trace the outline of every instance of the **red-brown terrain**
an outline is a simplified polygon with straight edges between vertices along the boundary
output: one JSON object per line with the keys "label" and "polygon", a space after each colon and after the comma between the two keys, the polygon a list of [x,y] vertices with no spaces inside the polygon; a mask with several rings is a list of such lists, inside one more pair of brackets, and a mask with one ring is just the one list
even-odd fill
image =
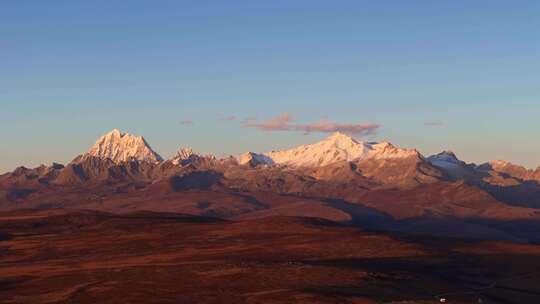
{"label": "red-brown terrain", "polygon": [[449,151],[425,159],[417,150],[397,148],[388,143],[362,143],[342,134],[336,134],[318,143],[280,152],[265,155],[253,153],[220,159],[194,154],[190,149],[181,149],[173,159],[164,160],[148,146],[145,139],[114,131],[99,139],[89,152],[77,157],[65,166],[57,164],[30,169],[22,167],[0,176],[0,303],[437,303],[444,297],[453,303],[540,303],[540,210],[537,203],[540,191],[534,172],[506,164],[495,163],[478,166],[460,161]]}
{"label": "red-brown terrain", "polygon": [[480,298],[486,303],[538,303],[540,296],[540,246],[486,241],[463,241],[452,239],[411,237],[369,233],[350,226],[342,226],[326,220],[301,217],[272,217],[238,222],[168,213],[137,212],[121,215],[92,211],[41,210],[4,212],[0,216],[0,303],[437,303],[442,296],[452,303],[476,303]]}

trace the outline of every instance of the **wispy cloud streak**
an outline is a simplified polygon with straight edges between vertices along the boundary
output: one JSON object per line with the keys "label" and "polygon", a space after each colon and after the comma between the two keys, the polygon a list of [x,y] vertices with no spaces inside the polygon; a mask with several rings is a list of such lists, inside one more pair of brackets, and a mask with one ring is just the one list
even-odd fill
{"label": "wispy cloud streak", "polygon": [[233,121],[237,120],[238,117],[236,115],[232,114],[233,115],[220,115],[219,118],[220,120],[229,121]]}
{"label": "wispy cloud streak", "polygon": [[183,120],[179,121],[179,123],[180,125],[189,126],[193,125],[195,123],[191,120],[187,119],[188,120]]}
{"label": "wispy cloud streak", "polygon": [[307,133],[318,132],[326,133],[339,132],[357,135],[358,136],[364,136],[374,134],[381,127],[379,124],[371,123],[344,123],[332,122],[326,119],[323,119],[317,122],[305,124],[294,123],[295,119],[294,115],[290,113],[283,113],[283,114],[276,116],[265,121],[260,122],[253,120],[244,123],[242,127],[250,128],[254,128],[265,131],[295,131]]}
{"label": "wispy cloud streak", "polygon": [[440,121],[430,121],[432,122],[428,122],[424,123],[425,126],[436,127],[443,127],[447,125],[444,122]]}

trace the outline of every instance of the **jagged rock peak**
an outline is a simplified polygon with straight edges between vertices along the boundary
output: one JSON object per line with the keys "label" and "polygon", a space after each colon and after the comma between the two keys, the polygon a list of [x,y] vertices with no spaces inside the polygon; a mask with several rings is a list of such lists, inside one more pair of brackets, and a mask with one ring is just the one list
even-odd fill
{"label": "jagged rock peak", "polygon": [[216,157],[215,156],[211,154],[203,155],[200,154],[195,152],[192,148],[186,147],[187,148],[182,148],[177,151],[176,155],[172,158],[169,160],[175,165],[180,165],[184,166],[190,164],[200,160],[211,161],[215,161]]}
{"label": "jagged rock peak", "polygon": [[158,162],[163,160],[161,156],[154,151],[152,149],[142,136],[135,136],[127,133],[123,133],[117,129],[115,129],[100,137],[85,156],[90,156],[99,158],[112,160],[113,162],[118,163],[134,160],[152,162]]}
{"label": "jagged rock peak", "polygon": [[176,154],[171,160],[171,162],[175,165],[185,165],[194,161],[200,158],[201,156],[195,153],[192,148],[186,147],[188,148],[182,148],[178,150]]}
{"label": "jagged rock peak", "polygon": [[187,159],[193,155],[196,155],[192,148],[186,147],[188,148],[182,148],[178,150],[174,158],[175,159]]}

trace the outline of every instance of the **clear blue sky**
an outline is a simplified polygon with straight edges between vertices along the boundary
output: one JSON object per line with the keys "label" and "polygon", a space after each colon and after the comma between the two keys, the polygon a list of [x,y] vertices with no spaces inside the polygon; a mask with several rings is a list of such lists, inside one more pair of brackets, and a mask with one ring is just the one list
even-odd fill
{"label": "clear blue sky", "polygon": [[[0,2],[0,173],[20,165],[33,166],[54,161],[65,163],[89,148],[98,136],[114,128],[143,136],[163,157],[169,157],[181,146],[190,146],[202,152],[231,153],[277,149],[319,140],[325,133],[267,132],[241,126],[241,119],[254,116],[262,120],[284,113],[294,113],[299,123],[312,123],[322,118],[341,123],[379,123],[382,127],[370,140],[388,140],[400,146],[417,148],[426,155],[450,148],[464,160],[479,162],[495,159],[504,159],[531,167],[540,166],[540,1],[507,0],[395,1],[229,1],[19,0]],[[220,119],[235,114],[236,120]],[[194,124],[181,124],[190,119]]]}

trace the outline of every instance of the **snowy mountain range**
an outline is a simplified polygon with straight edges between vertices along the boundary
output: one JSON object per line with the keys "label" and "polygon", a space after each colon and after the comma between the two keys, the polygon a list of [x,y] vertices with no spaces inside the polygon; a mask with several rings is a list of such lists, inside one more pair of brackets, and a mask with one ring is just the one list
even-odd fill
{"label": "snowy mountain range", "polygon": [[[293,168],[317,168],[343,162],[353,162],[358,163],[370,160],[374,162],[382,160],[398,160],[415,159],[427,162],[434,167],[448,172],[456,178],[461,178],[472,170],[485,172],[492,170],[510,173],[523,180],[540,180],[540,170],[532,170],[500,160],[488,162],[481,165],[468,164],[462,161],[452,151],[444,151],[438,154],[426,157],[415,149],[405,149],[397,147],[388,142],[371,142],[359,141],[348,135],[337,132],[320,141],[280,151],[272,151],[264,153],[248,152],[231,158],[241,165],[264,166],[277,166]],[[97,139],[88,152],[78,157],[78,161],[87,158],[96,158],[111,161],[116,164],[132,161],[159,163],[165,161],[148,143],[142,136],[137,136],[115,129]],[[190,148],[182,148],[168,161],[174,165],[185,165],[201,158],[216,159],[213,155],[199,155]]]}
{"label": "snowy mountain range", "polygon": [[[235,158],[241,164],[249,163],[271,165],[278,164],[293,167],[309,167],[326,166],[337,162],[348,161],[359,161],[369,159],[400,159],[412,157],[421,157],[420,153],[413,149],[404,149],[398,148],[387,142],[378,143],[358,141],[348,135],[337,132],[319,142],[282,151],[273,151],[262,154],[253,152],[247,152]],[[126,162],[132,160],[145,161],[154,163],[163,161],[162,157],[154,151],[142,136],[135,136],[115,129],[100,137],[91,148],[83,157],[88,156],[110,160],[116,163]],[[170,161],[177,165],[191,158],[201,157],[190,148],[181,148]]]}
{"label": "snowy mountain range", "polygon": [[[113,208],[115,212],[124,212],[126,207],[191,213],[228,218],[235,216],[254,216],[258,214],[311,215],[333,219],[339,214],[350,213],[349,221],[366,220],[365,224],[374,229],[396,229],[404,231],[418,231],[419,227],[430,226],[420,231],[445,235],[448,225],[462,227],[463,221],[475,220],[485,229],[486,219],[499,221],[514,220],[524,225],[540,217],[540,170],[531,170],[502,161],[494,161],[479,165],[463,162],[454,153],[447,151],[426,158],[415,149],[403,149],[386,142],[363,142],[341,133],[335,133],[318,142],[280,151],[262,153],[248,152],[235,157],[217,158],[211,155],[201,155],[189,148],[181,148],[172,158],[165,160],[153,150],[143,137],[120,132],[115,129],[99,138],[87,153],[79,156],[66,165],[55,164],[31,169],[22,167],[0,176],[0,209],[65,207],[94,209]],[[515,236],[533,238],[537,235],[533,230],[504,226],[496,226],[496,238],[506,238],[508,232]],[[307,200],[317,200],[316,205],[305,206]],[[393,222],[405,218],[406,222]]]}
{"label": "snowy mountain range", "polygon": [[387,142],[377,143],[358,141],[347,135],[337,132],[323,140],[313,144],[300,146],[289,150],[268,152],[265,155],[275,163],[296,167],[311,167],[324,166],[343,161],[359,161],[367,159],[398,159],[402,158],[415,157],[420,155],[418,151],[409,149],[400,149]]}

